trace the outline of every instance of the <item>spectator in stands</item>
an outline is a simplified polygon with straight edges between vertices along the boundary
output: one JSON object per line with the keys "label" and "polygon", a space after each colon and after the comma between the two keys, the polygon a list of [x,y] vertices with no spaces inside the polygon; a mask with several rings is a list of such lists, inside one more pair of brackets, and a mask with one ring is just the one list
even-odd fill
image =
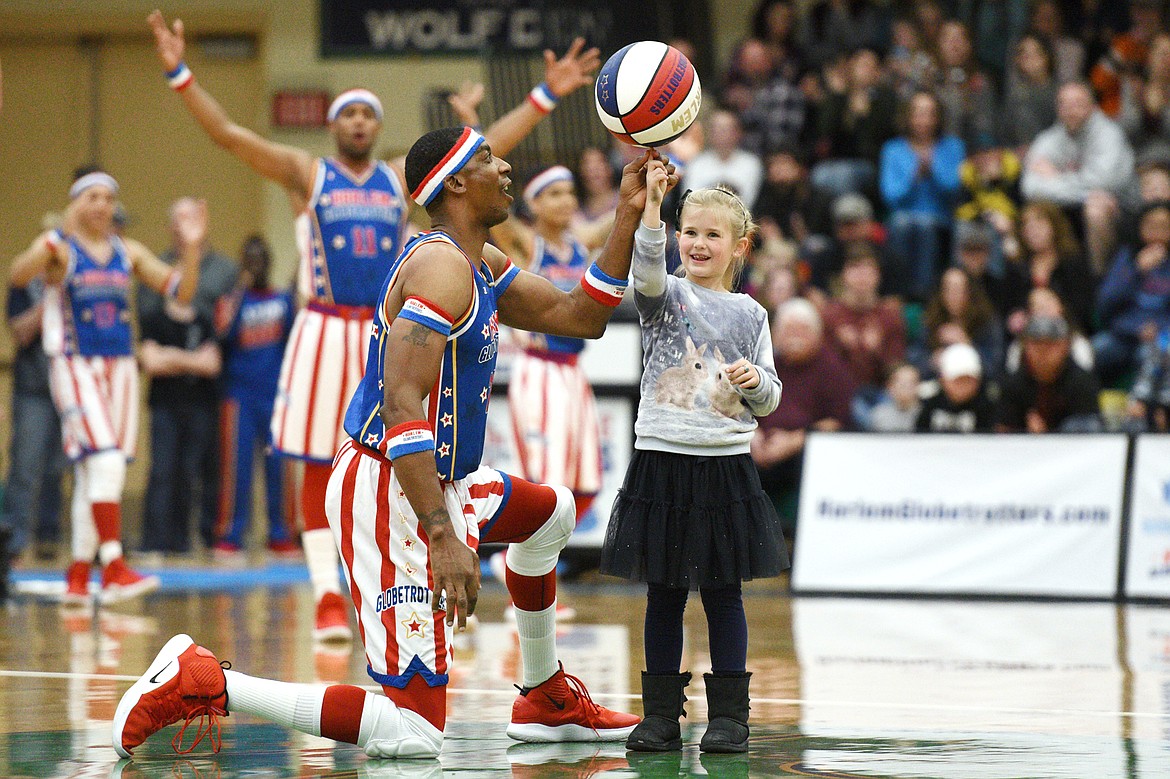
{"label": "spectator in stands", "polygon": [[1056,84],[1060,84],[1083,78],[1085,73],[1086,54],[1085,46],[1077,37],[1066,33],[1067,28],[1060,4],[1055,0],[1036,0],[1031,7],[1030,27],[1047,45],[1053,53],[1053,70]]}
{"label": "spectator in stands", "polygon": [[817,0],[806,11],[799,26],[798,42],[806,63],[813,68],[821,68],[843,55],[862,47],[880,49],[885,43],[888,31],[884,13],[867,0]]}
{"label": "spectator in stands", "polygon": [[968,27],[975,52],[975,60],[980,68],[990,77],[996,89],[1002,88],[1004,80],[1004,70],[1008,60],[1011,44],[1020,38],[1027,24],[1027,3],[1014,0],[962,0],[953,4],[957,18]]}
{"label": "spectator in stands", "polygon": [[1128,77],[1121,84],[1121,104],[1117,120],[1139,155],[1150,142],[1164,143],[1170,139],[1170,32],[1162,31],[1153,36],[1143,72]]}
{"label": "spectator in stands", "polygon": [[797,11],[792,0],[763,0],[757,8],[753,21],[753,36],[762,42],[768,50],[774,71],[795,84],[804,68],[796,42],[796,33],[798,17]]}
{"label": "spectator in stands", "polygon": [[992,81],[978,66],[974,58],[969,29],[963,22],[951,18],[942,25],[938,41],[938,52],[940,67],[936,93],[942,106],[942,133],[962,138],[985,132],[993,132],[996,108],[995,87]]}
{"label": "spectator in stands", "polygon": [[992,226],[995,231],[992,247],[992,271],[1000,276],[1003,272],[1003,240],[1013,233],[1019,207],[1019,180],[1022,168],[1019,157],[1009,148],[1005,148],[990,133],[979,133],[971,139],[967,146],[968,158],[960,165],[961,196],[955,215],[958,224],[979,221]]}
{"label": "spectator in stands", "polygon": [[1021,186],[1026,200],[1050,200],[1083,219],[1090,264],[1096,274],[1103,271],[1112,247],[1119,214],[1118,195],[1131,179],[1134,165],[1133,151],[1120,127],[1097,108],[1087,83],[1073,82],[1060,87],[1057,99],[1058,123],[1038,135],[1028,151]]}
{"label": "spectator in stands", "polygon": [[1006,142],[1022,157],[1034,139],[1040,132],[1055,124],[1057,83],[1054,55],[1047,40],[1037,31],[1028,31],[1016,43],[1011,67],[1007,76],[1001,124]]}
{"label": "spectator in stands", "polygon": [[955,201],[960,187],[959,168],[965,156],[963,143],[957,137],[942,134],[941,108],[938,99],[929,92],[922,91],[914,94],[907,105],[903,135],[886,142],[882,149],[879,167],[879,181],[882,197],[890,213],[888,221],[890,250],[905,271],[907,295],[917,300],[925,300],[934,286],[938,262],[950,228]]}
{"label": "spectator in stands", "polygon": [[1139,351],[1139,368],[1128,398],[1126,412],[1129,422],[1126,428],[1136,432],[1153,431],[1164,433],[1170,430],[1170,330],[1162,329],[1154,339],[1143,344]]}
{"label": "spectator in stands", "polygon": [[1029,203],[1021,210],[1019,254],[1007,259],[1018,263],[1011,276],[1020,285],[1008,288],[1008,332],[1019,334],[1027,317],[1019,313],[1026,307],[1029,291],[1039,287],[1050,287],[1064,302],[1070,320],[1083,332],[1090,332],[1096,284],[1081,252],[1070,222],[1061,209],[1055,203],[1040,201]]}
{"label": "spectator in stands", "polygon": [[901,100],[908,100],[914,92],[930,87],[937,82],[937,64],[934,58],[923,44],[921,33],[916,20],[911,17],[904,16],[893,19],[891,29],[891,37],[892,45],[884,65],[897,98]]}
{"label": "spectator in stands", "polygon": [[[1029,293],[1025,310],[1020,313],[1023,319],[1020,329],[1022,330],[1028,320],[1034,318],[1058,318],[1070,323],[1070,355],[1074,363],[1087,371],[1093,372],[1094,366],[1093,348],[1089,339],[1071,324],[1064,303],[1056,293],[1047,288],[1041,287],[1034,289]],[[1023,336],[1011,340],[1007,348],[1005,358],[1005,374],[1017,371],[1021,363]]]}
{"label": "spectator in stands", "polygon": [[1097,313],[1103,329],[1092,338],[1096,368],[1103,379],[1108,382],[1136,366],[1139,347],[1154,340],[1159,333],[1170,326],[1170,202],[1163,201],[1148,205],[1141,216],[1139,229],[1140,241],[1136,246],[1123,246],[1117,253],[1111,268],[1101,284],[1097,297]]}
{"label": "spectator in stands", "polygon": [[1070,356],[1070,330],[1066,320],[1050,317],[1033,317],[1023,331],[1023,355],[1020,367],[1004,379],[997,408],[996,429],[1001,432],[1093,432],[1101,429],[1098,397],[1100,388],[1095,376],[1076,365]]}
{"label": "spectator in stands", "polygon": [[589,228],[612,218],[618,202],[618,194],[616,173],[609,161],[607,153],[600,148],[591,146],[582,150],[578,158],[576,180],[579,184],[578,197],[578,210],[573,219],[573,228]]}
{"label": "spectator in stands", "polygon": [[806,434],[811,431],[839,431],[849,426],[853,383],[849,369],[832,348],[825,343],[821,318],[814,305],[798,297],[785,303],[773,318],[772,330],[777,372],[785,391],[785,398],[775,412],[761,419],[751,445],[751,453],[760,472],[762,485],[775,502],[789,532],[794,532],[796,499],[799,487]]}
{"label": "spectator in stands", "polygon": [[1138,229],[1141,215],[1147,206],[1157,202],[1170,201],[1170,142],[1156,142],[1149,143],[1137,157],[1135,179],[1125,196],[1123,203],[1123,217],[1118,231],[1117,240],[1119,244],[1135,243],[1140,240]]}
{"label": "spectator in stands", "polygon": [[735,56],[723,97],[723,104],[738,115],[742,129],[742,137],[738,143],[743,149],[762,157],[778,147],[803,143],[806,124],[806,98],[794,76],[788,76],[775,70],[768,49],[758,39],[748,39],[740,47]]}
{"label": "spectator in stands", "polygon": [[854,192],[874,193],[876,186],[876,161],[885,142],[895,135],[896,127],[896,97],[892,89],[881,82],[882,74],[881,60],[876,50],[862,47],[849,56],[843,79],[836,77],[827,80],[828,94],[817,110],[816,153],[821,160],[813,167],[811,178],[814,187],[833,196]]}
{"label": "spectator in stands", "polygon": [[1107,50],[1093,65],[1089,74],[1089,79],[1096,93],[1100,109],[1111,118],[1120,116],[1125,82],[1143,73],[1153,38],[1163,25],[1161,0],[1129,0],[1130,26],[1125,31],[1112,34]]}
{"label": "spectator in stands", "polygon": [[849,366],[856,392],[853,412],[855,420],[863,424],[870,410],[880,397],[885,380],[890,370],[906,358],[906,330],[900,305],[896,300],[880,298],[881,273],[876,248],[866,242],[858,242],[847,246],[844,266],[840,278],[840,291],[829,300],[823,312],[825,336]]}
{"label": "spectator in stands", "polygon": [[[811,283],[823,292],[829,290],[831,281],[843,270],[846,247],[855,242],[864,241],[880,247],[885,244],[885,230],[874,218],[874,210],[869,200],[857,192],[838,196],[832,203],[831,214],[832,234],[814,234],[802,245],[802,253],[808,264]],[[882,256],[883,282],[887,283],[887,289],[900,289],[896,263],[888,257]]]}
{"label": "spectator in stands", "polygon": [[[1002,263],[998,275],[991,267],[994,250],[1001,238],[995,228],[983,221],[959,222],[956,227],[954,265],[966,271],[968,276],[976,286],[980,287],[991,304],[996,316],[1003,323],[1008,313],[1008,288],[1021,289],[1027,285],[1018,262]],[[1008,239],[1015,242],[1014,225]]]}
{"label": "spectator in stands", "polygon": [[708,146],[687,165],[683,181],[685,189],[699,189],[722,185],[732,189],[748,206],[754,206],[764,178],[763,164],[758,156],[739,147],[743,135],[738,117],[730,111],[716,110],[704,121]]}
{"label": "spectator in stands", "polygon": [[954,344],[966,344],[972,346],[978,355],[983,374],[991,380],[998,375],[1004,351],[1003,326],[981,286],[962,268],[952,267],[943,273],[938,290],[928,303],[924,315],[927,347],[933,357],[938,358],[941,353]]}
{"label": "spectator in stands", "polygon": [[987,393],[980,357],[973,347],[965,343],[955,343],[942,350],[938,357],[938,381],[934,383],[933,391],[924,398],[915,425],[916,433],[993,433],[995,418],[995,408]]}
{"label": "spectator in stands", "polygon": [[900,363],[891,370],[885,386],[885,395],[871,411],[868,422],[868,431],[880,433],[910,433],[914,431],[922,404],[918,394],[921,378],[918,368],[910,363]]}
{"label": "spectator in stands", "polygon": [[794,146],[788,146],[769,153],[765,159],[765,178],[753,212],[760,225],[761,233],[764,237],[780,237],[799,244],[808,239],[811,230],[815,230],[825,220],[819,213],[827,210],[822,204],[822,198],[814,193],[810,185],[808,173],[803,154]]}
{"label": "spectator in stands", "polygon": [[[921,39],[935,62],[939,62],[938,51],[938,45],[942,26],[947,17],[942,6],[938,0],[914,0],[913,7],[913,18]],[[931,85],[924,84],[922,88],[929,89]]]}

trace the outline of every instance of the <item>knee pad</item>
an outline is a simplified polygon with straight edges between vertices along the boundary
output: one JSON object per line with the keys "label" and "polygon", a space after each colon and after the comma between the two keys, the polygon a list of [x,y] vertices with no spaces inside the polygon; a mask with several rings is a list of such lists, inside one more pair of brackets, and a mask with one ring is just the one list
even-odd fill
{"label": "knee pad", "polygon": [[87,489],[88,497],[91,503],[121,502],[127,467],[125,456],[120,450],[108,450],[90,456],[85,459]]}
{"label": "knee pad", "polygon": [[442,732],[416,712],[399,707],[387,698],[372,694],[367,694],[359,735],[359,745],[370,758],[394,758],[417,759],[437,758],[441,749],[443,738]]}
{"label": "knee pad", "polygon": [[555,568],[559,558],[560,551],[564,548],[576,525],[575,499],[572,493],[566,486],[550,486],[556,494],[556,506],[552,514],[540,528],[525,541],[511,544],[508,549],[506,559],[508,568],[514,572],[526,576],[543,576]]}

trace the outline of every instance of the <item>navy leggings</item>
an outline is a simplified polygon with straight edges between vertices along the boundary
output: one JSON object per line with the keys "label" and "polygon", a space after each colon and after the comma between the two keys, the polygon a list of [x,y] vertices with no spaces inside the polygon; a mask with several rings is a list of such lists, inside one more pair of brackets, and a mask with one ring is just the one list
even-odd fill
{"label": "navy leggings", "polygon": [[[747,624],[742,600],[741,585],[737,584],[718,588],[700,588],[700,594],[707,620],[712,672],[716,674],[736,674],[746,672],[747,638]],[[648,584],[644,639],[647,672],[651,674],[676,674],[680,672],[683,644],[683,617],[689,593],[687,589]]]}

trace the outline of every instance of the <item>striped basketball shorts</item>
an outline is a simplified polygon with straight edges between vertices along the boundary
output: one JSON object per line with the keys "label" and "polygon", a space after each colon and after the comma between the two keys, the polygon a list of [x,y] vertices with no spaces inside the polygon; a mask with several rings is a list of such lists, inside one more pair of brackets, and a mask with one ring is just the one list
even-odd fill
{"label": "striped basketball shorts", "polygon": [[69,355],[50,358],[49,376],[52,399],[60,417],[64,449],[69,459],[76,460],[102,451],[121,450],[129,460],[136,454],[139,408],[138,367],[134,356],[89,356]]}

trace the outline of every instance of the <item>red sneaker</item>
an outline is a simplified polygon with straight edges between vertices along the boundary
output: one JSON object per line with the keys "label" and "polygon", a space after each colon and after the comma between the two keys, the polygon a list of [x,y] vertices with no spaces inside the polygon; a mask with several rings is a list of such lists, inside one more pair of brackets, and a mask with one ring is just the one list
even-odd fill
{"label": "red sneaker", "polygon": [[513,705],[511,722],[506,731],[508,736],[516,740],[535,743],[620,741],[626,739],[641,719],[637,716],[607,709],[594,703],[581,680],[564,672],[562,666],[558,672],[537,687],[522,690]]}
{"label": "red sneaker", "polygon": [[125,562],[123,558],[119,557],[113,560],[103,568],[102,583],[102,602],[111,602],[130,598],[141,595],[158,588],[160,581],[157,576],[144,576],[131,569]]}
{"label": "red sneaker", "polygon": [[87,561],[75,560],[66,571],[66,589],[62,601],[64,605],[81,605],[87,603],[90,598],[89,585],[91,566]]}
{"label": "red sneaker", "polygon": [[[181,634],[169,640],[142,676],[122,697],[114,715],[112,735],[114,748],[120,757],[129,758],[135,748],[156,732],[173,723],[185,720],[171,741],[176,752],[189,753],[207,736],[215,753],[220,749],[220,727],[217,717],[227,716],[226,676],[218,660],[209,650],[196,645],[189,636]],[[188,746],[182,745],[186,727],[197,718],[198,722],[195,740]]]}
{"label": "red sneaker", "polygon": [[348,613],[345,601],[340,594],[326,592],[317,604],[315,628],[313,634],[314,639],[320,641],[348,641],[353,637],[349,626]]}

